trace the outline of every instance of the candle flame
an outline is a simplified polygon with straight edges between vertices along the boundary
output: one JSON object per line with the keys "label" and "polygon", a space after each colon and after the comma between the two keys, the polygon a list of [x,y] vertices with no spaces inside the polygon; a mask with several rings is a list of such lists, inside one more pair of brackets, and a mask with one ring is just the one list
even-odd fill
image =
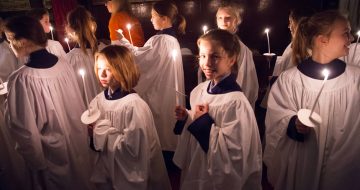
{"label": "candle flame", "polygon": [[265,33],[269,33],[269,28],[266,28],[265,31]]}
{"label": "candle flame", "polygon": [[49,28],[52,32],[54,28],[50,25]]}
{"label": "candle flame", "polygon": [[85,73],[84,69],[80,69],[79,72],[79,73],[82,77],[86,74]]}
{"label": "candle flame", "polygon": [[208,28],[205,24],[203,27],[203,31],[205,32],[209,29]]}
{"label": "candle flame", "polygon": [[330,72],[328,69],[324,69],[322,72],[322,73],[324,76],[324,80],[327,80],[328,76],[329,76]]}
{"label": "candle flame", "polygon": [[127,24],[126,27],[129,31],[130,30],[132,26],[131,24]]}
{"label": "candle flame", "polygon": [[68,43],[69,41],[70,40],[66,37],[65,36],[64,41]]}
{"label": "candle flame", "polygon": [[357,33],[358,37],[360,37],[360,29]]}

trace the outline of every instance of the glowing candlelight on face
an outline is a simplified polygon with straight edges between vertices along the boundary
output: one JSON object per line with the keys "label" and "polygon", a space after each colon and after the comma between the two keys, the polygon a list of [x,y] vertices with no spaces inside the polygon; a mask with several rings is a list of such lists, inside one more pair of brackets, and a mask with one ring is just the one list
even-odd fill
{"label": "glowing candlelight on face", "polygon": [[70,47],[69,43],[69,39],[66,37],[64,40],[67,44],[69,52],[71,50]]}
{"label": "glowing candlelight on face", "polygon": [[84,89],[85,97],[87,108],[89,111],[89,116],[90,114],[89,104],[88,97],[86,89],[85,80],[84,75],[85,77],[85,73],[84,69],[80,69],[79,71],[79,75],[80,74],[82,78],[83,84]]}
{"label": "glowing candlelight on face", "polygon": [[358,36],[357,39],[353,53],[351,60],[351,63],[353,63],[356,51],[359,41],[360,37],[360,29],[357,33]]}
{"label": "glowing candlelight on face", "polygon": [[324,76],[324,80],[321,87],[319,92],[316,98],[314,103],[313,104],[309,118],[310,116],[310,119],[314,111],[315,106],[317,103],[320,96],[320,94],[321,94],[327,80],[330,73],[329,70],[325,69],[322,72],[322,73]]}
{"label": "glowing candlelight on face", "polygon": [[[176,99],[176,105],[180,105],[180,100],[177,92],[179,92],[179,87],[177,73],[176,67],[174,65],[174,73],[175,81]],[[172,57],[175,65],[176,58],[177,56],[177,52],[176,50],[172,50]]]}
{"label": "glowing candlelight on face", "polygon": [[51,34],[52,40],[54,40],[53,31],[54,28],[50,25],[49,27]]}
{"label": "glowing candlelight on face", "polygon": [[269,28],[267,28],[266,27],[265,32],[267,36],[268,52],[270,54],[271,53],[270,49],[270,45],[269,34]]}
{"label": "glowing candlelight on face", "polygon": [[130,39],[131,44],[133,45],[133,43],[131,33],[130,31],[132,26],[131,24],[127,24],[126,27],[128,31]]}
{"label": "glowing candlelight on face", "polygon": [[205,24],[202,29],[204,34],[205,34],[208,29],[208,28]]}

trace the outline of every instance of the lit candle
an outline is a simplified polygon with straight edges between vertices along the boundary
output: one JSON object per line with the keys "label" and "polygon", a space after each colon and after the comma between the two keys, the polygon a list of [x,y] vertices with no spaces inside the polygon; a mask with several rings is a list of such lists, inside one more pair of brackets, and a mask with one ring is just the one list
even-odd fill
{"label": "lit candle", "polygon": [[353,53],[351,60],[351,63],[353,63],[356,52],[357,47],[359,42],[360,36],[360,29],[357,33],[358,36],[357,39]]}
{"label": "lit candle", "polygon": [[321,87],[319,92],[316,98],[314,103],[313,104],[309,117],[311,118],[312,115],[314,111],[315,106],[317,103],[320,96],[320,94],[321,94],[327,80],[330,73],[329,70],[325,69],[322,72],[322,73],[324,76],[324,80]]}
{"label": "lit candle", "polygon": [[53,30],[54,28],[50,25],[49,28],[51,32],[52,41],[53,39],[54,41]]}
{"label": "lit candle", "polygon": [[69,43],[69,39],[66,37],[64,40],[67,44],[69,52],[71,50],[70,47]]}
{"label": "lit candle", "polygon": [[268,52],[270,54],[271,54],[270,47],[269,33],[269,28],[267,28],[266,27],[265,32],[267,36]]}
{"label": "lit candle", "polygon": [[[174,73],[175,81],[176,101],[176,105],[180,105],[180,100],[178,95],[179,91],[179,87],[177,75],[177,71],[175,65],[174,68]],[[177,51],[175,50],[172,51],[172,56],[174,63],[175,64],[177,53]]]}
{"label": "lit candle", "polygon": [[79,75],[80,74],[82,78],[83,84],[84,89],[85,97],[87,108],[89,111],[89,116],[90,114],[89,104],[88,97],[86,89],[85,80],[84,75],[85,77],[85,73],[84,69],[80,69],[79,71]]}
{"label": "lit candle", "polygon": [[131,33],[130,31],[132,26],[131,24],[127,24],[126,27],[128,31],[130,39],[131,44],[133,45],[133,43]]}
{"label": "lit candle", "polygon": [[208,29],[208,28],[205,24],[202,29],[203,29],[203,33],[205,34]]}

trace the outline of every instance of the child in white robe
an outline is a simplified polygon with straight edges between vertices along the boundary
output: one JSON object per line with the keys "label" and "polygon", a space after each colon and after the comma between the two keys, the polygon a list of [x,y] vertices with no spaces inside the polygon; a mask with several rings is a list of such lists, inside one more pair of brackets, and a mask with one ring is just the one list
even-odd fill
{"label": "child in white robe", "polygon": [[[240,53],[237,61],[238,67],[238,72],[236,80],[240,86],[244,94],[247,98],[254,109],[255,107],[255,103],[257,99],[258,95],[258,90],[259,88],[257,75],[252,53],[250,49],[239,39],[240,47]],[[241,7],[237,4],[232,2],[230,3],[225,2],[220,5],[217,11],[216,15],[216,19],[218,28],[226,30],[232,33],[232,34],[236,34],[238,27],[242,22],[241,13]]]}
{"label": "child in white robe", "polygon": [[[41,24],[46,34],[53,33],[50,35],[54,36],[53,30],[52,32],[50,28],[51,27],[52,27],[50,22],[49,13],[47,9],[41,8],[36,8],[38,9],[33,9],[28,12],[27,15],[32,17],[38,20]],[[47,51],[57,56],[58,57],[65,57],[65,53],[66,54],[61,44],[57,41],[53,39],[48,39],[47,45],[46,47]]]}
{"label": "child in white robe", "polygon": [[0,79],[4,82],[6,82],[9,75],[14,71],[19,68],[17,59],[13,52],[11,50],[8,43],[7,42],[3,33],[3,28],[4,22],[0,17]]}
{"label": "child in white robe", "polygon": [[149,107],[133,89],[137,84],[140,74],[131,52],[125,47],[112,45],[105,48],[98,53],[95,58],[95,72],[102,86],[106,89],[95,97],[91,102],[90,107],[100,110],[101,114],[100,118],[93,126],[89,126],[90,131],[89,135],[93,138],[92,146],[98,153],[92,175],[92,181],[97,184],[99,189],[123,189],[130,190],[171,189],[164,162],[161,152],[160,142],[158,137],[151,112]]}
{"label": "child in white robe", "polygon": [[[29,56],[29,61],[23,66],[10,75],[8,83],[8,93],[6,105],[5,116],[6,121],[13,139],[16,143],[16,149],[22,156],[25,161],[27,169],[31,175],[31,186],[26,189],[90,189],[89,175],[90,163],[88,162],[89,152],[87,145],[87,141],[86,126],[81,125],[80,119],[80,115],[85,109],[84,105],[81,99],[79,88],[76,82],[75,74],[63,59],[57,57],[49,52],[45,49],[47,41],[46,35],[42,28],[41,24],[34,18],[27,16],[20,16],[9,19],[5,26],[5,34],[10,43],[12,49],[17,57]],[[22,181],[13,181],[10,183],[22,183]]]}
{"label": "child in white robe", "polygon": [[68,13],[67,17],[67,21],[66,32],[70,40],[77,43],[76,47],[66,54],[66,58],[68,62],[73,68],[76,74],[81,69],[85,70],[86,75],[84,76],[85,84],[85,88],[84,87],[81,75],[77,74],[77,80],[81,90],[83,97],[84,102],[87,104],[85,94],[85,90],[86,90],[89,100],[93,99],[101,90],[99,86],[93,69],[94,67],[94,55],[98,48],[98,43],[95,35],[96,29],[96,23],[90,12],[83,7],[78,7]]}
{"label": "child in white robe", "polygon": [[[175,4],[164,1],[159,1],[154,4],[151,13],[151,21],[155,30],[159,30],[160,34],[154,35],[147,41],[143,47],[135,47],[126,39],[119,34],[119,40],[114,42],[119,45],[123,45],[129,48],[135,55],[136,62],[139,66],[141,75],[139,82],[135,89],[139,94],[149,105],[153,114],[162,149],[164,151],[172,152],[176,149],[177,137],[173,134],[172,129],[176,122],[173,116],[173,109],[176,105],[176,92],[175,86],[178,85],[178,91],[184,94],[184,76],[180,46],[175,36],[176,33],[183,33],[185,29],[185,21],[182,16],[178,14],[178,10]],[[180,95],[180,104],[184,104],[184,97]],[[174,59],[173,55],[174,51],[176,55]]]}
{"label": "child in white robe", "polygon": [[[348,47],[353,39],[347,19],[337,11],[325,11],[316,14],[300,22],[293,43],[294,56],[300,64],[282,73],[272,87],[269,97],[267,114],[265,122],[266,126],[266,143],[264,155],[264,161],[267,167],[269,182],[277,189],[301,190],[306,189],[328,190],[345,189],[352,190],[359,189],[360,169],[360,141],[358,137],[360,133],[360,120],[359,116],[360,100],[360,69],[346,64],[338,58],[346,55],[350,52]],[[301,123],[297,116],[299,109],[312,109],[314,105],[315,112],[320,115],[322,122],[311,128]],[[323,84],[324,77],[321,73],[324,69],[328,69],[330,73],[316,105],[314,102]],[[310,49],[312,53],[308,54]]]}
{"label": "child in white robe", "polygon": [[177,106],[175,112],[178,121],[176,126],[174,132],[181,135],[179,141],[174,157],[174,161],[182,170],[182,178],[181,189],[185,190],[240,189],[261,189],[262,158],[262,152],[258,128],[253,110],[236,81],[236,63],[240,50],[239,38],[225,30],[217,29],[208,32],[198,39],[199,55],[199,64],[207,79],[209,80],[200,84],[191,92],[190,101],[192,109],[187,111],[182,106]]}

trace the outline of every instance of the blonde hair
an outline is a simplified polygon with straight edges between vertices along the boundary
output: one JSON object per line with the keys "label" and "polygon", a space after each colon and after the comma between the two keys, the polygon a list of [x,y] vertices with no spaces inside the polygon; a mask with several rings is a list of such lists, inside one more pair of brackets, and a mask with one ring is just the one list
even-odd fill
{"label": "blonde hair", "polygon": [[292,45],[293,53],[293,59],[296,63],[300,63],[312,55],[308,52],[313,48],[315,36],[316,37],[320,35],[329,36],[333,30],[334,25],[336,21],[348,22],[347,18],[339,12],[334,10],[329,10],[314,14],[314,15],[309,18],[305,18],[301,19],[298,25]]}
{"label": "blonde hair", "polygon": [[134,62],[134,58],[130,50],[123,46],[110,45],[106,47],[99,52],[95,54],[95,63],[94,68],[96,75],[98,79],[98,59],[100,55],[104,56],[108,63],[110,67],[111,72],[115,79],[120,85],[121,90],[129,92],[136,86],[140,77],[140,73],[138,67]]}
{"label": "blonde hair", "polygon": [[83,7],[79,6],[73,10],[68,13],[67,18],[68,26],[74,31],[78,38],[78,42],[80,46],[80,47],[85,54],[87,54],[86,49],[88,45],[91,50],[94,55],[95,53],[98,49],[97,39],[95,35],[96,29],[97,26],[95,21],[90,12],[88,11]]}
{"label": "blonde hair", "polygon": [[[234,2],[231,2],[223,1],[218,8],[218,10],[221,9],[226,9],[228,12],[229,13],[236,18],[237,22],[237,26],[240,25],[240,24],[242,20],[242,16],[244,11],[243,7],[239,4]],[[217,18],[217,14],[216,12],[216,16]]]}

